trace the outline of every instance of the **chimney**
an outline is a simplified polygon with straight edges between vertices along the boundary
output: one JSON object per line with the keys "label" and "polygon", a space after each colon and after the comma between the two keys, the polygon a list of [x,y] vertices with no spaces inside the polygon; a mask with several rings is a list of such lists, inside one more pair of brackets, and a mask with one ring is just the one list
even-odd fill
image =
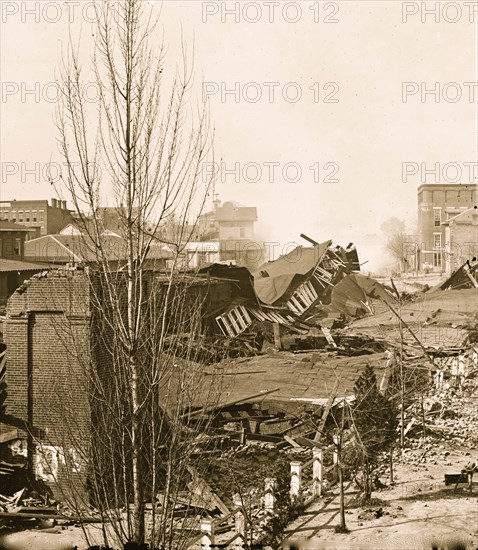
{"label": "chimney", "polygon": [[57,200],[56,198],[52,198],[51,200],[51,204],[52,208],[57,208]]}
{"label": "chimney", "polygon": [[67,204],[66,200],[63,200],[62,203],[62,208],[66,210],[67,208]]}

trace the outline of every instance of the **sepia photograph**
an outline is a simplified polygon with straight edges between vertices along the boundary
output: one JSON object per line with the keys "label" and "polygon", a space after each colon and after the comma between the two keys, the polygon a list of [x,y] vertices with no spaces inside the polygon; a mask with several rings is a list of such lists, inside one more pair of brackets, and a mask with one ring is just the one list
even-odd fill
{"label": "sepia photograph", "polygon": [[478,550],[478,0],[240,0],[0,0],[0,550]]}

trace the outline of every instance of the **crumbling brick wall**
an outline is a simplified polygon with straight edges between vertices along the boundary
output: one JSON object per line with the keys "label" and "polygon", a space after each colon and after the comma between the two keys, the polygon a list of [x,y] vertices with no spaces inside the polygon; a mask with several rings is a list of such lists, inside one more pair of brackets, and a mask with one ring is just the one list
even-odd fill
{"label": "crumbling brick wall", "polygon": [[88,395],[86,389],[90,347],[90,314],[88,304],[89,289],[85,276],[80,272],[50,272],[32,278],[11,297],[7,305],[7,316],[4,326],[4,340],[7,346],[7,372],[6,379],[8,391],[7,413],[12,421],[25,428],[29,435],[30,466],[34,468],[37,476],[48,484],[56,496],[62,496],[61,491],[83,487],[86,468],[81,451],[88,452],[89,438],[89,418]]}
{"label": "crumbling brick wall", "polygon": [[[119,345],[103,312],[95,309],[94,304],[103,303],[99,282],[87,276],[82,271],[58,270],[35,275],[17,290],[8,302],[4,327],[4,337],[7,348],[7,378],[8,392],[7,412],[11,420],[30,434],[29,445],[30,466],[51,488],[55,496],[62,499],[74,492],[86,498],[87,462],[91,445],[100,446],[105,442],[114,442],[110,407],[103,407],[108,400],[108,392],[114,393],[121,383],[121,368],[115,384],[111,352],[113,343]],[[206,317],[219,306],[228,304],[232,296],[233,282],[203,281],[197,284],[178,283],[177,303],[181,305],[179,319],[176,325],[173,312],[168,315],[168,326],[171,331],[183,330],[198,306],[203,305],[202,316]],[[161,294],[158,295],[158,307],[161,314]],[[148,368],[148,361],[146,357],[142,367]]]}

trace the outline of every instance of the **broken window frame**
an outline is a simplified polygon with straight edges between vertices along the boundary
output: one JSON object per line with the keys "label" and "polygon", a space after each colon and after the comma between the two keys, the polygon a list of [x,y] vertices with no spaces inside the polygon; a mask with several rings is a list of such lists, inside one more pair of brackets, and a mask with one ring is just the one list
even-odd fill
{"label": "broken window frame", "polygon": [[328,285],[333,286],[332,282],[333,275],[328,271],[322,267],[318,265],[317,265],[314,270],[312,275],[314,278],[319,284],[325,288],[327,284]]}
{"label": "broken window frame", "polygon": [[278,313],[274,312],[268,312],[253,308],[249,308],[249,312],[261,322],[268,321],[275,323],[286,325],[290,323],[293,319],[291,318],[287,319]]}
{"label": "broken window frame", "polygon": [[288,300],[287,305],[293,312],[300,316],[312,306],[318,299],[318,295],[315,289],[309,280],[301,284],[295,291]]}
{"label": "broken window frame", "polygon": [[216,317],[216,322],[225,336],[236,337],[247,329],[252,324],[252,320],[245,306],[240,305],[223,314]]}

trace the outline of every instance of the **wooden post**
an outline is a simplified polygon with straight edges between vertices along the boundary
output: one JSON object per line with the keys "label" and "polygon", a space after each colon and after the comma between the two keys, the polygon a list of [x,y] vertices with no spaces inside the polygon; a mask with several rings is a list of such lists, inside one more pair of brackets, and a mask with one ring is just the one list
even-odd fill
{"label": "wooden post", "polygon": [[393,485],[394,483],[394,476],[393,457],[393,446],[391,446],[389,450],[389,468],[390,484]]}
{"label": "wooden post", "polygon": [[313,451],[313,497],[319,497],[322,495],[323,475],[323,454],[322,449],[318,448],[314,448]]}
{"label": "wooden post", "polygon": [[342,464],[341,460],[342,444],[342,434],[337,442],[338,458],[337,468],[338,472],[338,479],[340,494],[340,526],[341,532],[346,532],[345,513],[345,496],[344,485]]}
{"label": "wooden post", "polygon": [[282,349],[281,332],[279,323],[273,323],[274,344],[277,349],[280,350]]}
{"label": "wooden post", "polygon": [[290,493],[291,497],[298,497],[300,492],[301,486],[301,477],[302,463],[294,461],[290,463],[291,471],[290,476],[291,474],[290,487]]}
{"label": "wooden post", "polygon": [[338,455],[339,437],[337,436],[333,436],[334,447],[333,454],[333,463],[335,466],[335,473],[337,477],[338,475]]}
{"label": "wooden post", "polygon": [[236,512],[234,516],[235,520],[235,532],[244,536],[245,532],[245,522],[244,513],[242,509],[242,501],[240,495],[236,493],[233,496],[233,502],[235,508],[241,507],[241,509]]}
{"label": "wooden post", "polygon": [[264,508],[266,513],[273,513],[274,509],[275,499],[274,491],[275,487],[275,478],[265,478],[265,483]]}
{"label": "wooden post", "polygon": [[201,548],[204,550],[211,550],[212,546],[215,542],[213,523],[212,519],[202,519],[200,527],[203,534],[201,541]]}

